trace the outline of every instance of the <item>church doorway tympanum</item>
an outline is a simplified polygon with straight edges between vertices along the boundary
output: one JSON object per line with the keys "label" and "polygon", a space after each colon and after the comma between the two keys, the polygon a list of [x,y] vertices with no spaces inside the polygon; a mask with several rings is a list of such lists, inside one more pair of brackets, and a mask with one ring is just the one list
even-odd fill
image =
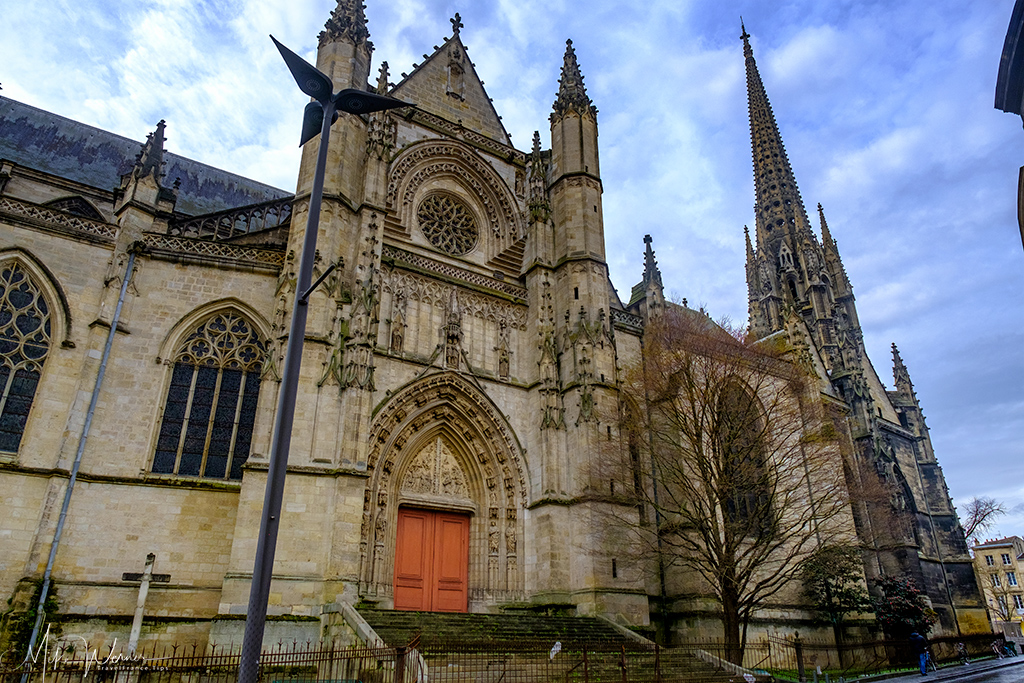
{"label": "church doorway tympanum", "polygon": [[394,583],[394,607],[398,610],[453,612],[466,612],[468,607],[469,516],[465,514],[407,508],[400,508],[398,512]]}

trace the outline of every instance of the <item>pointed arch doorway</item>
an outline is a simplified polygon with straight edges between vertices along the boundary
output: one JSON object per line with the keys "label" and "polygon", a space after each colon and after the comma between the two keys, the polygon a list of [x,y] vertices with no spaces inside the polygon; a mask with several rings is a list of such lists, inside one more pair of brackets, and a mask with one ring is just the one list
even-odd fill
{"label": "pointed arch doorway", "polygon": [[469,528],[470,515],[462,513],[401,507],[398,512],[394,586],[394,606],[396,610],[436,611],[443,612],[466,612],[468,607]]}
{"label": "pointed arch doorway", "polygon": [[445,372],[420,379],[393,393],[378,410],[371,431],[367,465],[369,476],[364,494],[360,552],[361,562],[360,593],[363,598],[393,609],[445,611],[485,611],[491,604],[523,599],[522,527],[526,485],[521,449],[505,418],[485,394],[455,373]]}

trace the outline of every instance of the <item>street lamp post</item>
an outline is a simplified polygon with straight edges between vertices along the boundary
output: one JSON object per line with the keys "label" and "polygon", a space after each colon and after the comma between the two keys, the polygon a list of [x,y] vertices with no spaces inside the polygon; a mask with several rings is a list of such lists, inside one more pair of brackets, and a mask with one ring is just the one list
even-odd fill
{"label": "street lamp post", "polygon": [[315,100],[307,105],[304,113],[300,147],[320,133],[320,140],[296,285],[295,297],[269,457],[269,469],[242,647],[238,678],[239,683],[253,683],[257,681],[281,510],[308,309],[308,296],[323,279],[311,284],[331,125],[337,120],[339,111],[356,115],[412,105],[396,99],[356,89],[346,89],[334,94],[331,79],[271,37],[301,90]]}

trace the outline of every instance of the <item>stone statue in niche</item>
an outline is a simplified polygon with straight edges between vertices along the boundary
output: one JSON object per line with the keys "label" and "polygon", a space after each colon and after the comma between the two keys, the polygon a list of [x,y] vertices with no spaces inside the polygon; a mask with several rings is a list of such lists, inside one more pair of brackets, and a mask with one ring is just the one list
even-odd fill
{"label": "stone statue in niche", "polygon": [[448,306],[447,321],[445,328],[445,364],[447,368],[458,369],[460,365],[459,361],[461,349],[462,336],[461,323],[461,310],[458,303],[457,292],[453,287],[450,297]]}
{"label": "stone statue in niche", "polygon": [[497,523],[492,520],[490,524],[489,541],[489,555],[497,555],[499,551],[499,539],[500,535],[497,527]]}
{"label": "stone statue in niche", "polygon": [[447,74],[446,94],[461,101],[465,100],[465,68],[463,64],[464,56],[461,49],[458,45],[452,45],[449,49],[448,57]]}
{"label": "stone statue in niche", "polygon": [[394,354],[399,354],[403,353],[404,337],[406,299],[403,291],[399,290],[395,295],[391,325],[390,352]]}
{"label": "stone statue in niche", "polygon": [[497,352],[498,364],[498,375],[500,379],[508,379],[510,375],[510,355],[509,328],[506,320],[502,319],[499,324],[499,336],[498,345],[493,349]]}

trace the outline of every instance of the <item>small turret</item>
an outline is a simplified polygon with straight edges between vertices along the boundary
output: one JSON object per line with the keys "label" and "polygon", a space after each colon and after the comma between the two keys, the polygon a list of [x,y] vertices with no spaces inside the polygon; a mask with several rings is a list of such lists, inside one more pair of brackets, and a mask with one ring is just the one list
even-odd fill
{"label": "small turret", "polygon": [[652,239],[651,235],[644,235],[645,248],[644,271],[642,281],[632,288],[629,306],[639,306],[640,312],[646,319],[656,315],[658,310],[664,305],[664,292],[661,273],[657,263],[652,245]]}
{"label": "small turret", "polygon": [[[165,120],[160,120],[157,125],[155,131],[147,135],[147,139],[135,160],[132,170],[122,176],[120,185],[115,191],[115,215],[121,215],[130,204],[150,215],[150,223],[159,213],[165,218],[169,218],[177,198],[178,181],[169,189],[162,185],[164,164]],[[151,225],[142,229],[152,230]]]}
{"label": "small turret", "polygon": [[318,37],[320,46],[333,42],[344,41],[354,45],[368,44],[371,51],[373,44],[368,41],[369,35],[365,13],[365,7],[360,0],[339,0],[337,5]]}
{"label": "small turret", "polygon": [[318,38],[317,68],[332,78],[335,91],[347,88],[366,89],[369,73],[370,58],[373,50],[373,44],[369,40],[369,33],[362,0],[339,0]]}
{"label": "small turret", "polygon": [[571,40],[567,40],[557,95],[554,102],[551,117],[553,162],[556,182],[559,177],[568,174],[585,173],[599,179],[597,140],[597,110],[587,94],[573,45]]}
{"label": "small turret", "polygon": [[894,342],[891,346],[893,357],[893,374],[896,391],[905,396],[910,397],[915,396],[913,385],[910,378],[909,373],[901,357],[898,348]]}
{"label": "small turret", "polygon": [[571,39],[568,39],[559,85],[559,91],[553,107],[554,111],[551,116],[552,120],[563,117],[570,111],[574,112],[578,115],[596,118],[597,110],[588,96],[585,89],[584,80],[580,70]]}

